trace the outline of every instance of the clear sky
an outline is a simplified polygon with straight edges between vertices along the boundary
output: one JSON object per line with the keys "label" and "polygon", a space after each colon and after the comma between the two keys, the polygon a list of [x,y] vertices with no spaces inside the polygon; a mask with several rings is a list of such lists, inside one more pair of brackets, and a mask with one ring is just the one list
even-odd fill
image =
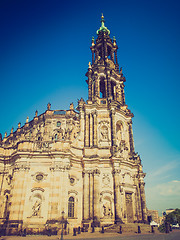
{"label": "clear sky", "polygon": [[125,0],[103,1],[93,0],[89,1],[37,0],[0,0],[0,7],[0,131],[4,137],[5,130],[9,135],[12,125],[16,131],[18,122],[24,124],[27,116],[32,119],[37,109],[39,115],[46,110],[47,102],[51,103],[52,109],[67,109],[72,101],[77,107],[77,99],[82,98],[87,99],[87,87],[85,74],[88,68],[88,63],[91,59],[90,47],[92,36],[96,37],[96,31],[100,26],[101,12],[105,17],[105,24],[111,32],[110,37],[115,36],[119,47],[118,54],[119,63],[127,80],[125,84],[126,103],[134,114],[133,125],[135,144],[135,149],[141,156],[144,170],[147,174],[145,179],[147,204],[148,209],[156,209],[161,212],[168,208],[180,208],[180,96],[180,26],[180,1],[176,0],[141,0]]}

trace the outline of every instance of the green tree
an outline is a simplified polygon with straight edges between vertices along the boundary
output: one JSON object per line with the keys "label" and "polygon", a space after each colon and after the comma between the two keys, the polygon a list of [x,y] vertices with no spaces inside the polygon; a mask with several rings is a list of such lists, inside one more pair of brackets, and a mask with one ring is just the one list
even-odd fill
{"label": "green tree", "polygon": [[172,212],[167,215],[166,216],[164,220],[164,223],[163,224],[158,227],[160,228],[158,228],[160,232],[166,232],[167,224],[178,224],[176,223],[180,224],[180,209],[176,208],[178,209],[176,209]]}
{"label": "green tree", "polygon": [[176,209],[172,212],[167,215],[166,216],[166,221],[171,224],[174,224],[179,223],[180,225],[180,209],[176,208],[178,209]]}

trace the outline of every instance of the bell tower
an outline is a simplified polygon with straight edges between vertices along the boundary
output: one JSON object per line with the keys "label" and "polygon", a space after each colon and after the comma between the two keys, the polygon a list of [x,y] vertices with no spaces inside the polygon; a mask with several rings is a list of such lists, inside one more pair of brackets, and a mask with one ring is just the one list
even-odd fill
{"label": "bell tower", "polygon": [[96,41],[93,36],[91,45],[92,61],[89,65],[86,75],[88,79],[86,81],[88,85],[88,99],[86,103],[82,98],[78,104],[78,109],[80,113],[80,121],[83,145],[83,187],[84,191],[83,208],[83,222],[87,223],[92,220],[96,227],[101,223],[125,222],[146,221],[146,204],[144,188],[144,180],[145,175],[142,170],[141,160],[139,155],[135,153],[132,126],[132,119],[134,116],[128,108],[125,102],[124,85],[126,80],[118,63],[117,52],[118,48],[115,37],[111,40],[110,36],[110,32],[105,25],[104,15],[101,16],[101,25],[97,32],[97,36]]}
{"label": "bell tower", "polygon": [[119,72],[119,66],[117,57],[117,53],[118,45],[117,47],[115,36],[112,40],[110,37],[110,31],[105,26],[105,22],[103,14],[101,20],[101,27],[97,31],[97,37],[96,41],[92,37],[92,46],[90,47],[92,54],[92,66],[90,62],[88,71],[86,75],[88,78],[87,82],[88,84],[88,99],[93,102],[98,102],[102,104],[106,102],[106,100],[110,100],[118,102],[121,106],[125,105],[124,86],[125,78],[122,73],[122,68]]}

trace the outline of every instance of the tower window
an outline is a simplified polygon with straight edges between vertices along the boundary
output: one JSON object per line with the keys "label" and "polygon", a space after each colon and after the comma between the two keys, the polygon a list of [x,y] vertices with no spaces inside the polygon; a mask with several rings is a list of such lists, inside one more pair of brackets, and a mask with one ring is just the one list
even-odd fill
{"label": "tower window", "polygon": [[55,140],[58,140],[58,136],[59,135],[55,134]]}
{"label": "tower window", "polygon": [[115,91],[116,84],[112,82],[111,83],[111,89],[112,99],[115,100],[115,99],[116,89]]}
{"label": "tower window", "polygon": [[100,81],[100,98],[106,98],[105,84],[105,83],[104,79]]}
{"label": "tower window", "polygon": [[73,218],[74,216],[74,198],[72,197],[70,197],[68,201],[68,216],[69,218]]}

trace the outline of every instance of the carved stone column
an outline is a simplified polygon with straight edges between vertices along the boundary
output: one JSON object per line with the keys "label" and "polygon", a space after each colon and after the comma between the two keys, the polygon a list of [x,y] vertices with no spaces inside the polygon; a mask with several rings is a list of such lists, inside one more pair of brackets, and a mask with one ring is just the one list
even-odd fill
{"label": "carved stone column", "polygon": [[81,136],[85,134],[83,134],[84,132],[84,124],[85,126],[84,121],[84,113],[81,108],[80,115],[80,131],[82,135]]}
{"label": "carved stone column", "polygon": [[[23,218],[23,216],[25,209],[24,210],[25,204],[25,200],[27,192],[28,187],[27,187],[29,183],[28,180],[28,174],[30,167],[29,168],[27,164],[27,168],[24,169],[23,173],[20,174],[22,174],[21,177],[22,180],[21,181],[23,185],[23,187],[22,185],[23,191],[21,197],[21,203],[19,207],[19,220],[22,220]],[[20,180],[19,178],[18,180]]]}
{"label": "carved stone column", "polygon": [[98,92],[97,96],[100,97],[100,79],[98,77],[97,84],[98,82],[97,87],[97,94]]}
{"label": "carved stone column", "polygon": [[121,90],[120,84],[119,84],[117,85],[116,86],[116,99],[118,102],[122,103]]}
{"label": "carved stone column", "polygon": [[96,148],[97,145],[97,114],[96,110],[93,114],[93,143]]}
{"label": "carved stone column", "polygon": [[132,120],[129,124],[128,122],[129,130],[129,138],[130,148],[130,152],[133,153],[134,151],[134,143],[133,138],[132,125]]}
{"label": "carved stone column", "polygon": [[105,86],[105,98],[109,97],[108,96],[108,90],[107,83],[107,79],[104,80]]}
{"label": "carved stone column", "polygon": [[121,85],[121,90],[122,102],[123,106],[125,103],[125,99],[124,88],[124,84]]}
{"label": "carved stone column", "polygon": [[111,73],[107,72],[107,86],[108,84],[107,88],[108,98],[112,96],[111,84],[111,80],[109,74]]}
{"label": "carved stone column", "polygon": [[85,103],[83,99],[82,98],[78,101],[78,105],[80,114],[80,138],[82,142],[83,140],[85,146],[85,119],[84,106]]}
{"label": "carved stone column", "polygon": [[87,171],[83,171],[83,220],[89,220],[89,207],[90,209],[89,200],[89,175]]}
{"label": "carved stone column", "polygon": [[[67,205],[68,197],[68,191],[67,186],[66,188],[64,184],[60,184],[60,186],[59,187],[59,183],[66,183],[68,181],[69,177],[69,171],[71,167],[69,159],[65,162],[58,161],[54,162],[53,160],[51,167],[50,165],[51,177],[50,195],[49,206],[49,215],[50,219],[54,219],[58,218],[61,214],[62,210],[63,212],[64,210],[66,218],[68,215],[68,203]],[[60,181],[58,182],[57,183],[57,178]],[[59,204],[59,208],[58,206]]]}
{"label": "carved stone column", "polygon": [[90,204],[89,202],[90,206],[89,209],[89,213],[90,219],[93,219],[93,172],[91,171],[89,171],[89,200]]}
{"label": "carved stone column", "polygon": [[146,205],[145,193],[144,188],[145,184],[144,181],[141,181],[140,186],[141,200],[142,215],[142,219],[143,221],[147,221],[147,218]]}
{"label": "carved stone column", "polygon": [[124,104],[123,95],[122,91],[123,93],[122,88],[123,90],[123,83],[121,83],[120,82],[119,87],[118,91],[119,90],[118,94],[119,96],[119,100],[123,106]]}
{"label": "carved stone column", "polygon": [[116,146],[116,135],[115,120],[115,111],[113,110],[111,110],[111,115],[110,113],[111,117],[111,137],[112,147],[115,146]]}
{"label": "carved stone column", "polygon": [[99,86],[98,79],[98,74],[96,72],[95,77],[95,97],[99,96],[98,90],[99,88],[98,84]]}
{"label": "carved stone column", "polygon": [[139,175],[135,176],[134,181],[136,188],[136,206],[137,220],[142,220],[142,216],[141,203],[140,191],[139,187],[138,176]]}
{"label": "carved stone column", "polygon": [[98,227],[100,226],[100,209],[99,204],[100,196],[99,181],[100,172],[99,169],[95,169],[93,172],[94,182],[94,190],[93,188],[94,194],[94,208],[93,221],[95,226]]}
{"label": "carved stone column", "polygon": [[89,100],[92,100],[92,79],[93,78],[89,77],[88,88],[88,96]]}
{"label": "carved stone column", "polygon": [[90,137],[89,136],[90,140],[90,147],[93,146],[93,117],[91,112],[89,116],[90,117],[89,121],[90,121],[89,131]]}
{"label": "carved stone column", "polygon": [[120,181],[119,177],[120,171],[119,169],[115,169],[112,171],[114,183],[114,196],[115,212],[115,222],[121,222],[122,217],[121,208],[121,198],[119,186],[120,186]]}
{"label": "carved stone column", "polygon": [[88,147],[89,147],[89,115],[87,112],[85,115],[85,146]]}
{"label": "carved stone column", "polygon": [[[61,214],[64,209],[65,215],[66,216],[68,216],[68,203],[67,205],[68,197],[68,190],[65,186],[63,187],[62,188],[62,199],[60,200],[61,202],[61,212],[60,212]],[[62,178],[61,176],[62,182],[63,183],[64,183],[68,181],[69,170],[68,172],[66,168],[65,170],[62,170],[61,172]]]}
{"label": "carved stone column", "polygon": [[25,187],[26,181],[25,183],[26,177],[30,168],[29,165],[29,163],[25,161],[20,161],[16,163],[14,169],[13,181],[12,182],[13,188],[11,193],[12,197],[10,200],[11,202],[9,220],[22,220],[23,209],[21,204],[23,204],[24,205],[26,189]]}
{"label": "carved stone column", "polygon": [[114,100],[117,101],[117,90],[116,85],[114,86],[113,87]]}

